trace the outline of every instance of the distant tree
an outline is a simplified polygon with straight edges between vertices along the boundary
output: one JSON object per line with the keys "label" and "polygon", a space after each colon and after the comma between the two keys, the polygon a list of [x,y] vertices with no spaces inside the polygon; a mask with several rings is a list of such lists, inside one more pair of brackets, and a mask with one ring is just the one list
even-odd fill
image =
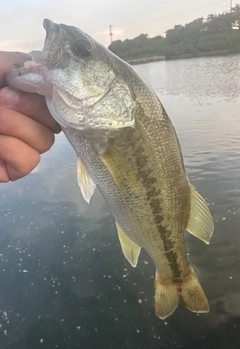
{"label": "distant tree", "polygon": [[231,9],[231,13],[233,17],[233,21],[232,24],[233,28],[235,28],[240,29],[240,6],[238,3],[236,6]]}
{"label": "distant tree", "polygon": [[230,13],[225,13],[221,14],[217,14],[219,15],[212,14],[208,15],[205,25],[207,29],[207,31],[211,32],[215,32],[224,31],[230,29],[232,29],[233,17],[234,16]]}
{"label": "distant tree", "polygon": [[223,50],[240,51],[240,31],[234,29],[240,29],[240,5],[238,4],[229,12],[225,12],[221,14],[209,14],[206,19],[202,18],[198,18],[184,25],[175,25],[173,28],[166,31],[166,38],[160,35],[150,39],[147,34],[142,34],[131,40],[127,39],[123,41],[114,41],[108,48],[125,60],[165,55],[167,58],[184,54],[197,54],[204,52],[219,50]]}
{"label": "distant tree", "polygon": [[205,30],[205,27],[204,18],[202,17],[191,22],[186,24],[185,27],[185,34],[189,37],[199,37],[204,30]]}
{"label": "distant tree", "polygon": [[175,25],[173,29],[170,29],[166,31],[166,38],[168,42],[172,44],[176,44],[180,42],[184,36],[184,26],[180,25]]}

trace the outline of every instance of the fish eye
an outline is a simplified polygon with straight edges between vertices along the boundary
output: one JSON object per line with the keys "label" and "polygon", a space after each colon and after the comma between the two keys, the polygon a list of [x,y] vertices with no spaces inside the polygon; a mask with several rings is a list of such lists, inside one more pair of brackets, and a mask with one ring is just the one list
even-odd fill
{"label": "fish eye", "polygon": [[89,41],[82,39],[83,40],[79,40],[73,43],[72,48],[73,51],[76,55],[81,57],[81,56],[85,57],[91,55],[92,47],[91,43]]}

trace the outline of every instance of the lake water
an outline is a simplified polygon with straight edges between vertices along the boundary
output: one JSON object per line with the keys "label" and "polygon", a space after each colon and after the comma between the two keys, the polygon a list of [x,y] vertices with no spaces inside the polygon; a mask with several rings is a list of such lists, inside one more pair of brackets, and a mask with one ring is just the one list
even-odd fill
{"label": "lake water", "polygon": [[82,199],[76,178],[76,155],[62,134],[58,135],[54,146],[50,152],[43,155],[41,165],[28,177],[13,183],[0,185],[0,349],[74,349],[78,348],[121,349],[230,348],[239,348],[240,306],[240,147],[240,54],[226,57],[213,57],[151,63],[134,67],[156,91],[164,105],[176,129],[181,144],[187,171],[192,182],[208,202],[215,221],[215,231],[209,246],[186,233],[186,241],[189,260],[196,271],[210,302],[211,310],[209,314],[193,314],[181,303],[173,315],[162,322],[154,314],[154,280],[155,268],[146,253],[142,251],[137,269],[132,268],[123,256],[118,240],[114,220],[108,207],[99,193],[95,193],[89,205]]}

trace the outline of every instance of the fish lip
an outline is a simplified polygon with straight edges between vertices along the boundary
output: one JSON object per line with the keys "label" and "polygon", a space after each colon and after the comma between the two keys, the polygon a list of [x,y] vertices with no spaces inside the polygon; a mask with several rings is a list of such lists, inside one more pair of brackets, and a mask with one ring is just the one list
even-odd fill
{"label": "fish lip", "polygon": [[47,18],[46,17],[43,21],[43,26],[46,31],[50,30],[48,29],[51,28],[55,23],[54,22]]}
{"label": "fish lip", "polygon": [[46,17],[43,21],[43,26],[47,33],[50,31],[54,30],[59,27],[62,27],[67,33],[71,27],[67,25],[63,24],[58,24],[47,18]]}
{"label": "fish lip", "polygon": [[49,19],[45,18],[43,21],[43,26],[46,32],[47,37],[48,36],[52,34],[53,33],[55,33],[60,30],[58,29],[62,26],[59,24],[55,23]]}
{"label": "fish lip", "polygon": [[46,32],[46,38],[45,36],[44,46],[42,50],[43,54],[42,57],[44,65],[45,64],[50,68],[54,66],[58,61],[62,54],[62,46],[61,44],[63,40],[63,29],[60,24],[55,23],[49,19],[44,19],[43,22],[43,26]]}
{"label": "fish lip", "polygon": [[56,36],[56,33],[58,33],[61,26],[48,19],[44,19],[43,22],[43,26],[46,32],[46,34],[45,45],[47,41],[48,43],[47,47],[48,46],[49,47],[50,45],[54,40]]}
{"label": "fish lip", "polygon": [[71,38],[72,34],[72,28],[77,29],[79,28],[77,28],[60,23],[62,24],[60,24],[56,23],[49,19],[45,18],[43,21],[43,26],[46,32],[46,38],[54,40],[57,36],[62,37],[63,35],[63,33]]}
{"label": "fish lip", "polygon": [[80,35],[89,39],[92,39],[86,33],[82,32],[79,28],[72,26],[66,25],[62,23],[56,23],[49,19],[45,18],[43,21],[43,26],[46,31],[46,41],[52,41],[50,40],[51,38],[53,42],[56,38],[60,42],[63,37],[69,39],[70,42],[75,39],[76,40],[78,39]]}

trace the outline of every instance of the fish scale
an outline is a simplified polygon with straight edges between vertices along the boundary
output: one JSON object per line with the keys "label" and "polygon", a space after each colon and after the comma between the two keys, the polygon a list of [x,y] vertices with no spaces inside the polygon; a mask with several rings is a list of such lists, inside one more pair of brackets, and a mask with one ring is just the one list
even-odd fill
{"label": "fish scale", "polygon": [[88,203],[96,185],[105,198],[115,217],[119,238],[124,255],[132,265],[136,267],[141,248],[146,250],[156,266],[155,289],[155,312],[162,319],[172,314],[178,305],[181,296],[189,310],[196,312],[209,312],[209,305],[206,296],[193,269],[188,263],[184,238],[184,230],[188,231],[208,244],[213,232],[213,221],[205,201],[190,183],[185,170],[179,142],[173,126],[165,110],[155,93],[134,69],[79,29],[61,24],[56,24],[49,20],[44,20],[44,26],[47,32],[43,51],[32,51],[33,62],[27,62],[21,70],[12,71],[8,76],[8,80],[11,85],[29,92],[35,92],[45,95],[48,108],[62,129],[78,155],[78,180],[83,197]]}

